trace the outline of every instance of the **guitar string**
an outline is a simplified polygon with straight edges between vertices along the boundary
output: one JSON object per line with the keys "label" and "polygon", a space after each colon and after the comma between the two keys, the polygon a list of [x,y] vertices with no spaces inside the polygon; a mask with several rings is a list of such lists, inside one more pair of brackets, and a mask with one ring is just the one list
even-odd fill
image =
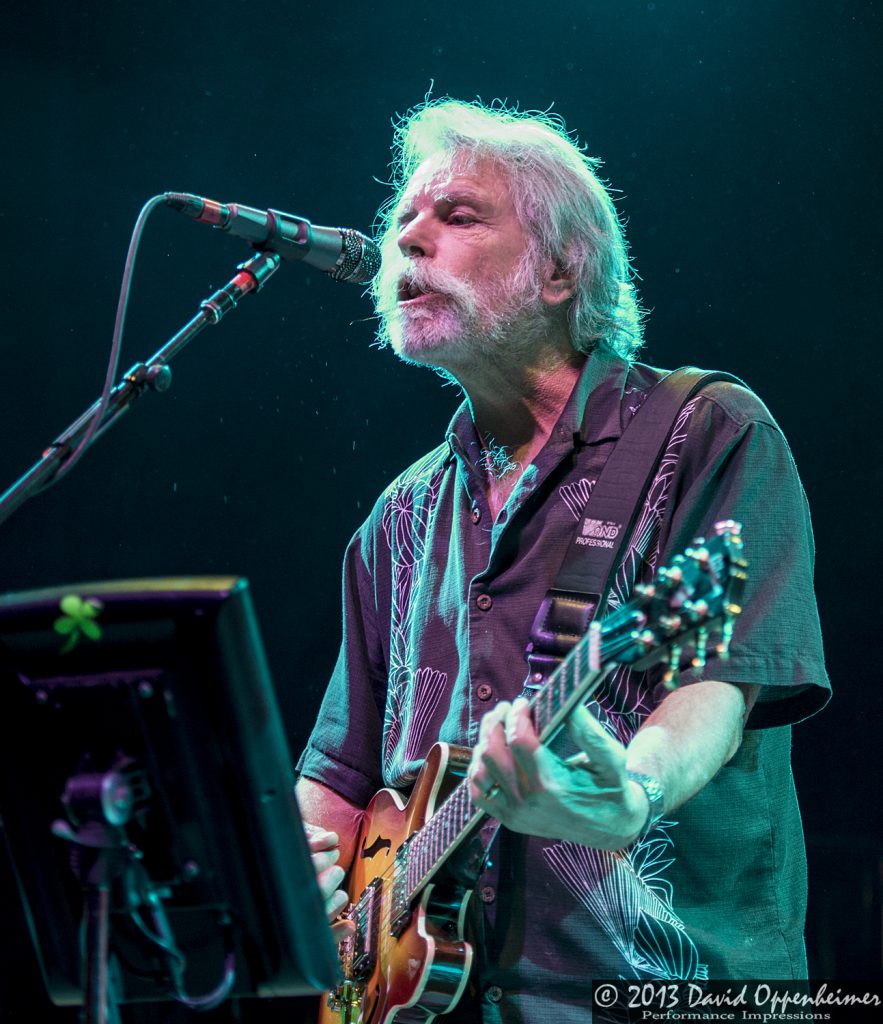
{"label": "guitar string", "polygon": [[[418,886],[429,872],[426,862],[427,844],[422,837],[429,833],[429,848],[437,861],[437,841],[444,840],[445,850],[453,843],[445,828],[457,825],[457,817],[461,818],[460,833],[468,825],[471,815],[463,818],[464,810],[473,807],[465,779],[443,803],[437,812],[416,833],[415,851],[416,857],[412,864],[410,853],[404,869],[406,885],[413,886],[407,898],[408,904],[412,900]],[[547,702],[548,724],[554,719],[553,702],[557,686],[560,697],[559,710],[566,704],[567,667],[570,663],[577,684],[581,674],[580,661],[583,645],[589,646],[591,634],[586,634],[576,644],[569,657],[557,667],[552,677],[530,704],[531,709],[535,714],[542,698]],[[397,866],[395,858],[392,864],[372,881],[381,880],[380,924],[382,935],[377,961],[383,961],[395,898],[387,900],[387,883],[392,882]],[[723,614],[723,633],[726,637],[729,616],[733,615],[725,598],[727,587],[721,585],[721,581],[715,577],[712,591],[724,608],[712,616],[708,605],[700,627],[705,630]],[[596,683],[603,678],[609,665],[598,671]],[[366,890],[364,890],[356,907],[358,912]],[[418,876],[416,883],[412,883],[413,867]],[[602,651],[605,645],[603,635],[599,639]],[[684,633],[688,637],[696,630],[692,628]],[[365,915],[360,913],[360,921],[364,923]],[[724,539],[725,553],[730,553]],[[617,647],[615,638],[610,647]],[[604,663],[603,653],[598,661]],[[667,638],[667,643],[671,643],[673,638]]]}
{"label": "guitar string", "polygon": [[[409,892],[408,903],[412,899],[421,883],[437,863],[440,853],[446,852],[453,841],[449,834],[439,850],[439,832],[447,828],[454,832],[454,839],[469,825],[476,810],[468,793],[468,784],[464,779],[434,814],[414,835],[413,846],[408,852],[408,858],[402,869]],[[550,722],[566,701],[567,672],[571,659],[569,658],[557,667],[549,681],[530,703],[532,712],[544,711],[546,724]],[[589,638],[586,634],[573,648],[574,678],[579,679],[578,667],[583,647],[589,646]],[[372,880],[391,881],[396,871],[397,864],[395,860]],[[541,708],[542,700],[549,706]],[[561,702],[555,707],[556,696]],[[615,637],[612,647],[618,646]],[[603,669],[597,678],[603,678]]]}
{"label": "guitar string", "polygon": [[[409,901],[443,854],[447,852],[455,839],[470,823],[475,809],[464,780],[426,823],[415,834],[413,851],[409,850],[407,862],[403,868]],[[557,666],[551,678],[530,703],[530,707],[535,716],[545,701],[546,725],[551,722],[567,701],[567,672],[570,667],[577,682],[581,674],[580,665],[583,648],[590,647],[591,633],[581,635],[568,658]],[[602,662],[618,648],[620,652],[634,641],[630,630],[624,637],[601,638]],[[395,873],[397,865],[394,859],[392,864],[374,878],[388,881]],[[717,579],[713,588],[716,597],[721,596],[724,589]],[[703,625],[706,629],[717,616],[705,615]],[[631,602],[619,611],[624,612],[627,608],[638,609],[638,602]],[[596,680],[603,678],[604,672],[600,670]],[[546,726],[540,724],[540,733]],[[556,696],[560,702],[555,706]]]}
{"label": "guitar string", "polygon": [[[468,786],[465,779],[416,834],[406,865],[402,868],[411,897],[425,877],[436,864],[441,854],[446,852],[452,843],[470,822],[476,810],[468,791]],[[563,702],[567,687],[567,672],[568,660],[557,667],[546,685],[531,703],[531,711],[545,710],[546,722],[550,722],[555,712],[555,697]],[[387,868],[375,877],[384,881],[391,880],[398,866],[394,860]],[[587,634],[574,647],[575,662],[579,664],[579,653],[588,640]],[[547,709],[540,709],[540,700],[546,700]]]}
{"label": "guitar string", "polygon": [[[413,847],[409,850],[407,863],[403,869],[411,897],[439,857],[470,822],[476,810],[468,793],[467,784],[464,780],[426,823],[414,834]],[[544,713],[546,723],[550,722],[565,700],[568,683],[567,678],[569,659],[557,667],[551,678],[530,704],[532,711]],[[589,639],[586,633],[575,645],[573,653],[575,664],[579,664],[579,656],[584,646],[588,646]],[[395,859],[386,869],[375,877],[384,880],[391,879],[396,869]],[[542,700],[548,705],[542,709]],[[439,835],[447,830],[448,836]],[[556,706],[556,697],[561,702]],[[439,845],[439,839],[445,840]]]}
{"label": "guitar string", "polygon": [[[476,810],[469,795],[467,784],[464,779],[431,818],[413,835],[417,837],[409,851],[406,865],[402,868],[411,899],[425,877],[437,863],[440,857],[470,822]],[[563,706],[568,688],[567,673],[571,658],[557,667],[553,675],[531,703],[531,711],[544,714],[546,724],[551,722],[556,712]],[[574,669],[578,668],[583,647],[588,647],[589,639],[585,634],[576,644],[573,651]],[[397,868],[395,859],[386,869],[375,877],[384,881],[392,878]],[[574,671],[573,675],[578,679],[580,672]],[[540,724],[540,732],[546,726]],[[544,700],[547,708],[541,707]]]}

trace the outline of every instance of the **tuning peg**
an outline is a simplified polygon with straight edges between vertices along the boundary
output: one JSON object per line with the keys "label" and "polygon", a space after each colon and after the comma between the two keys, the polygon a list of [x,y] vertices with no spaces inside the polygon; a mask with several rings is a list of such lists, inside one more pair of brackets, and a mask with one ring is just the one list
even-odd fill
{"label": "tuning peg", "polygon": [[697,622],[708,618],[710,609],[707,601],[703,599],[695,601],[685,601],[683,607],[692,622]]}
{"label": "tuning peg", "polygon": [[741,538],[742,524],[733,520],[729,519],[716,522],[714,525],[715,532],[717,536],[728,536],[734,538]]}
{"label": "tuning peg", "polygon": [[658,620],[659,626],[667,636],[671,636],[675,635],[681,631],[683,627],[683,621],[680,615],[674,614],[668,615],[661,615]]}
{"label": "tuning peg", "polygon": [[693,668],[699,670],[705,667],[707,656],[707,651],[708,631],[703,627],[697,630],[694,656],[691,662]]}
{"label": "tuning peg", "polygon": [[679,645],[671,645],[669,652],[667,667],[662,680],[664,687],[670,691],[677,689],[678,685],[678,675],[682,650]]}
{"label": "tuning peg", "polygon": [[658,644],[658,639],[654,632],[648,628],[639,632],[637,631],[632,634],[632,638],[635,643],[641,646],[645,654],[650,652],[656,648]]}
{"label": "tuning peg", "polygon": [[660,586],[673,590],[680,585],[683,580],[683,571],[676,559],[674,563],[670,566],[661,568],[657,574],[657,581]]}
{"label": "tuning peg", "polygon": [[721,659],[725,659],[729,657],[729,650],[734,628],[734,618],[728,613],[724,619],[721,632],[721,639],[715,649],[716,653]]}
{"label": "tuning peg", "polygon": [[686,549],[687,556],[691,558],[697,563],[704,568],[710,564],[710,553],[707,547],[704,546],[705,542],[703,538],[697,538],[693,546]]}

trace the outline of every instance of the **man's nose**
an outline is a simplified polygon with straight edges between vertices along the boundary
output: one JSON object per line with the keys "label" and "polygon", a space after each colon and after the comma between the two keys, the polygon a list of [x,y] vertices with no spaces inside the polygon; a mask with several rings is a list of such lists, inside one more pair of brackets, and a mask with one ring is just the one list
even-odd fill
{"label": "man's nose", "polygon": [[398,233],[397,243],[401,253],[408,258],[429,257],[435,255],[435,241],[431,225],[427,218],[418,215],[403,226]]}

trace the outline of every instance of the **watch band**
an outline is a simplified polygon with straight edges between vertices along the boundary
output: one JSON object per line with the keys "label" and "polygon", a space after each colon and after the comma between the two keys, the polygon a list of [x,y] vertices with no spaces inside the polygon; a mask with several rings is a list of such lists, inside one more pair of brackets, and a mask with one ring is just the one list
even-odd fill
{"label": "watch band", "polygon": [[632,771],[627,771],[628,779],[638,784],[644,791],[647,797],[649,805],[648,817],[637,838],[642,840],[648,833],[662,818],[664,814],[664,790],[658,779],[643,773]]}

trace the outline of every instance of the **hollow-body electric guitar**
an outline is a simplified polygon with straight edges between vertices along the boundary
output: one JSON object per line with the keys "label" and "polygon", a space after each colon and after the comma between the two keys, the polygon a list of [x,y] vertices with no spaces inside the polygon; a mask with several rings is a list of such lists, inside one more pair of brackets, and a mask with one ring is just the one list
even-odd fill
{"label": "hollow-body electric guitar", "polygon": [[[407,802],[395,790],[381,789],[367,806],[347,884],[351,902],[344,914],[355,924],[355,936],[339,944],[343,981],[322,1001],[320,1024],[424,1024],[453,1009],[467,985],[473,951],[464,938],[465,907],[485,856],[477,833],[489,817],[472,804],[465,776],[471,760],[471,750],[439,742],[432,747]],[[630,663],[640,670],[667,656],[666,682],[674,688],[678,669],[685,664],[703,666],[712,629],[720,631],[715,653],[725,657],[746,576],[739,526],[731,521],[717,524],[715,538],[698,541],[656,574],[652,584],[636,586],[632,600],[592,625],[529,703],[539,739],[546,744],[560,731],[573,709],[592,694],[615,663]]]}

